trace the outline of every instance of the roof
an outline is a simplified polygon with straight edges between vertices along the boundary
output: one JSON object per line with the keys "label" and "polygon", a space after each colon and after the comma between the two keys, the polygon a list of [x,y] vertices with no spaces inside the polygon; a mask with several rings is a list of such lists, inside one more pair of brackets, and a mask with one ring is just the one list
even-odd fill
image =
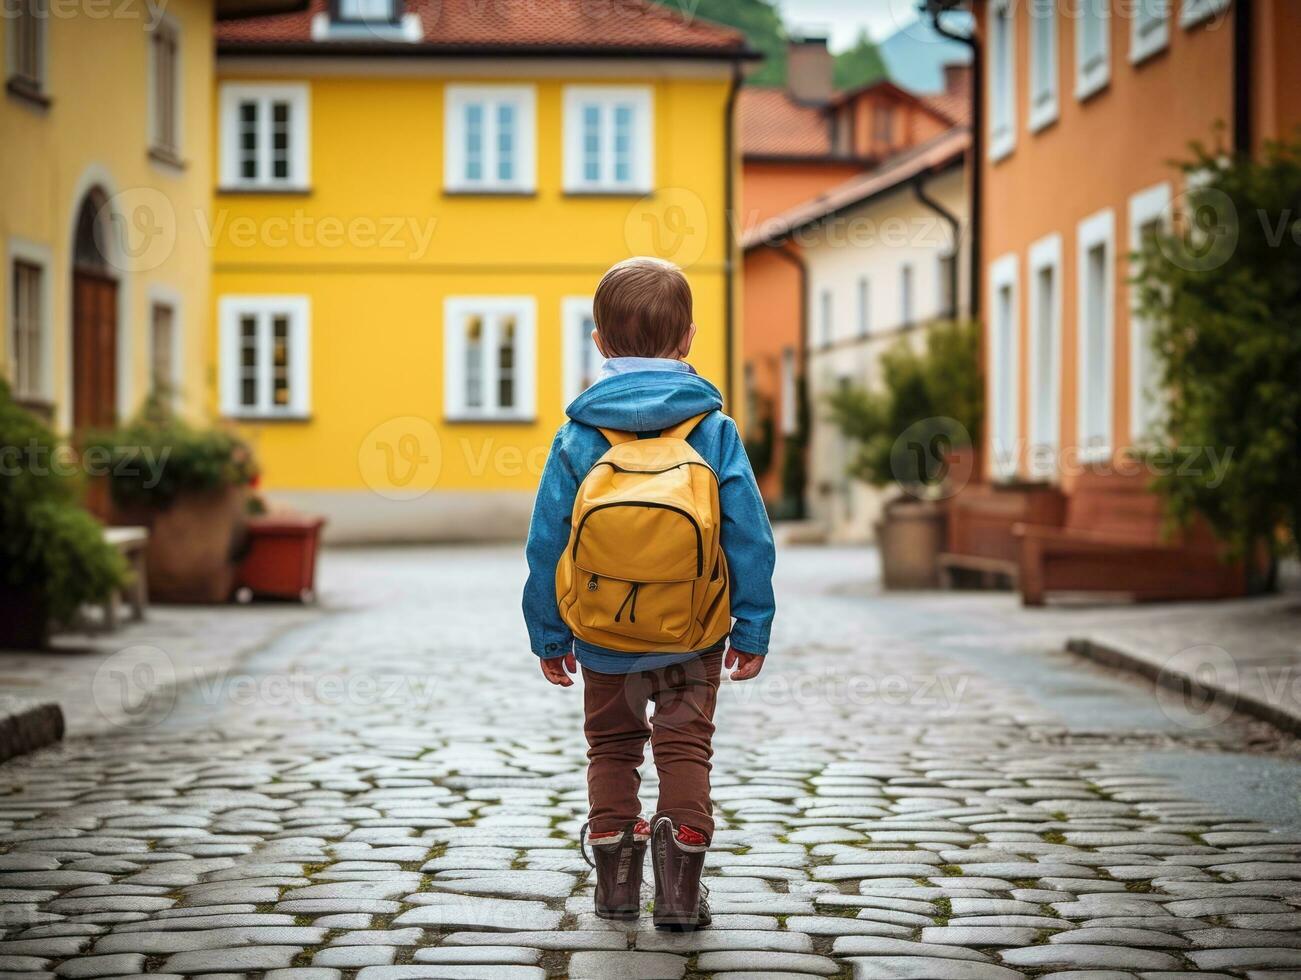
{"label": "roof", "polygon": [[216,32],[218,53],[320,53],[323,49],[341,53],[397,54],[593,54],[736,58],[756,58],[741,32],[694,17],[686,18],[650,0],[620,0],[616,3],[592,3],[585,0],[549,0],[533,2],[492,2],[488,0],[401,0],[407,20],[414,19],[419,29],[417,40],[386,38],[379,30],[352,29],[350,38],[313,39],[313,21],[327,13],[327,0],[310,0],[305,10],[217,23]]}
{"label": "roof", "polygon": [[235,18],[249,16],[260,16],[276,13],[286,13],[307,8],[307,0],[216,0],[215,15],[217,19]]}
{"label": "roof", "polygon": [[971,93],[964,92],[946,93],[924,96],[923,100],[929,108],[951,122],[958,125],[970,125],[971,117]]}
{"label": "roof", "polygon": [[890,191],[917,176],[944,169],[960,161],[970,146],[970,131],[964,127],[957,127],[888,159],[875,169],[846,181],[807,201],[801,203],[747,231],[741,240],[743,249],[751,249],[782,238],[800,228]]}
{"label": "roof", "polygon": [[746,86],[740,90],[738,98],[738,119],[741,151],[744,156],[822,157],[831,155],[832,146],[830,122],[823,107],[797,102],[785,88]]}

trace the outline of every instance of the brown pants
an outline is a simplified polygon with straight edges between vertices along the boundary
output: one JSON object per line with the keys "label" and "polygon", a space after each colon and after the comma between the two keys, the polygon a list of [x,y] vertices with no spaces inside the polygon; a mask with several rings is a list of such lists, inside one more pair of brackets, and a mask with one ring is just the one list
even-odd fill
{"label": "brown pants", "polygon": [[[713,725],[723,653],[719,650],[679,664],[652,670],[619,675],[583,670],[585,719],[584,730],[588,743],[589,830],[595,833],[619,830],[640,815],[638,766],[642,763],[648,738],[659,777],[658,815],[668,815],[676,825],[684,824],[712,838],[713,824],[709,777],[711,766]],[[656,708],[648,723],[647,706],[653,700]]]}

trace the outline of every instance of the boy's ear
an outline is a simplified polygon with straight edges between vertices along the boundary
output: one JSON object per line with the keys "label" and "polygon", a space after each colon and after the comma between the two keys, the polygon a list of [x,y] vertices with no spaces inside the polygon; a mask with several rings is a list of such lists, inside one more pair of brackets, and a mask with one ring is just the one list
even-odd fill
{"label": "boy's ear", "polygon": [[594,329],[591,334],[592,340],[603,358],[609,359],[609,355],[604,345],[599,329]]}
{"label": "boy's ear", "polygon": [[682,340],[679,345],[677,355],[680,359],[684,359],[689,355],[692,344],[697,331],[696,323],[692,322],[688,330],[684,335]]}

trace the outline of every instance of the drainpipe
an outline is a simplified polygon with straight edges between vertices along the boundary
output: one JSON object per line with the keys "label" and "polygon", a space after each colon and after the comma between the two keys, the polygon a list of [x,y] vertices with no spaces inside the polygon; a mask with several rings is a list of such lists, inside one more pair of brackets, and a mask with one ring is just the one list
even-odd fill
{"label": "drainpipe", "polygon": [[735,308],[734,289],[737,243],[731,231],[736,216],[735,185],[736,114],[735,109],[742,78],[740,64],[734,62],[725,111],[725,171],[724,175],[725,203],[724,227],[725,233],[724,277],[725,295],[725,394],[728,410],[735,412],[734,396],[735,352]]}
{"label": "drainpipe", "polygon": [[1252,88],[1253,19],[1252,14],[1252,0],[1238,0],[1234,5],[1233,22],[1233,149],[1238,156],[1249,157],[1253,151]]}
{"label": "drainpipe", "polygon": [[[796,402],[795,410],[798,430],[800,421],[810,418],[807,405],[808,387],[806,372],[808,349],[808,275],[807,264],[797,247],[784,240],[767,244],[769,249],[796,268],[799,279],[799,299],[797,361],[795,392]],[[801,450],[807,460],[812,433],[810,424],[801,434],[806,441]],[[803,492],[797,506],[801,517],[807,515],[806,496]],[[806,469],[805,482],[807,486],[808,477]],[[783,443],[787,440],[783,434]]]}
{"label": "drainpipe", "polygon": [[942,14],[957,9],[962,0],[924,0],[923,12],[930,15],[933,27],[940,35],[966,45],[972,53],[971,160],[971,191],[970,210],[973,232],[970,244],[969,311],[974,318],[980,311],[982,273],[981,264],[981,235],[983,186],[982,171],[985,136],[984,128],[983,85],[984,68],[982,47],[975,33],[974,24],[970,36],[956,33],[943,25]]}
{"label": "drainpipe", "polygon": [[954,320],[958,319],[959,293],[958,257],[960,252],[961,224],[957,216],[929,194],[926,188],[926,180],[931,174],[924,170],[912,180],[911,185],[914,195],[919,202],[933,211],[950,226],[953,245],[954,261],[949,272],[949,293],[952,305],[947,312],[949,318]]}

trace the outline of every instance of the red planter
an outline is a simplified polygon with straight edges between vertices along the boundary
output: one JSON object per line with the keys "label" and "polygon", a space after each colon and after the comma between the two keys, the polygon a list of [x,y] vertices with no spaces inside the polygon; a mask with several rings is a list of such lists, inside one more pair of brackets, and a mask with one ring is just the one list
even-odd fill
{"label": "red planter", "polygon": [[235,595],[244,600],[259,597],[297,600],[305,602],[313,601],[315,570],[320,534],[325,518],[294,514],[272,514],[249,518],[247,551],[238,571]]}

